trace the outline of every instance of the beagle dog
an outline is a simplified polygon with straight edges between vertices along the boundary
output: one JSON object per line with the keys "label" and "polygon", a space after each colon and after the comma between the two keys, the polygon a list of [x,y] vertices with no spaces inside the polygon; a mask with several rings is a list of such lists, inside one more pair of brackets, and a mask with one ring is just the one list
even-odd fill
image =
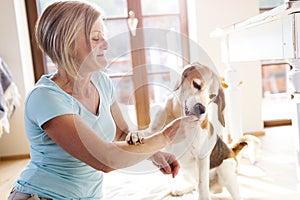
{"label": "beagle dog", "polygon": [[[164,104],[151,121],[149,128],[139,133],[140,135],[147,136],[162,129],[166,125],[173,120],[184,115],[193,115],[197,117],[199,121],[193,122],[187,129],[196,133],[186,141],[177,144],[173,144],[165,149],[167,151],[176,155],[181,165],[181,175],[176,177],[177,182],[171,192],[174,195],[182,195],[197,190],[199,195],[199,200],[210,200],[210,183],[217,182],[221,182],[227,189],[234,200],[238,200],[242,199],[239,191],[236,169],[237,165],[236,155],[252,140],[254,136],[244,136],[231,147],[222,140],[222,132],[224,131],[225,123],[224,113],[225,105],[224,91],[221,82],[221,78],[209,68],[199,63],[193,63],[184,67],[179,83],[174,92],[166,100]],[[131,144],[136,143],[131,139],[135,138],[131,135],[126,138]],[[135,140],[141,139],[137,136]]]}

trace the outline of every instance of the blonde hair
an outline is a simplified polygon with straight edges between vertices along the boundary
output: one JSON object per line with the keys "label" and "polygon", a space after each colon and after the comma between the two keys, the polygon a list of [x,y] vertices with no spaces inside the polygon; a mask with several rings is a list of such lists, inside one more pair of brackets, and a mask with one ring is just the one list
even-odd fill
{"label": "blonde hair", "polygon": [[57,2],[52,4],[46,8],[37,22],[35,30],[36,41],[43,52],[48,55],[53,62],[58,66],[62,68],[68,75],[76,79],[78,75],[78,70],[79,64],[75,58],[76,54],[75,45],[75,41],[78,36],[78,34],[84,31],[86,42],[91,50],[90,38],[89,40],[92,26],[98,20],[100,16],[100,12],[95,7],[83,2],[77,1],[65,1],[63,2]]}

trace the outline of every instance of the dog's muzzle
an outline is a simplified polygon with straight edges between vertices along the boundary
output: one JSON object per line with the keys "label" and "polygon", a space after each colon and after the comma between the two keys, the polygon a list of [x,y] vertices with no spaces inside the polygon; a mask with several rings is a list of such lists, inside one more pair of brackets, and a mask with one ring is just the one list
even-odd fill
{"label": "dog's muzzle", "polygon": [[197,118],[201,118],[200,117],[204,112],[205,114],[206,109],[205,106],[204,106],[200,103],[196,103],[192,108],[193,109],[189,110],[186,104],[185,107],[185,113],[188,117],[188,115],[193,115],[197,117]]}

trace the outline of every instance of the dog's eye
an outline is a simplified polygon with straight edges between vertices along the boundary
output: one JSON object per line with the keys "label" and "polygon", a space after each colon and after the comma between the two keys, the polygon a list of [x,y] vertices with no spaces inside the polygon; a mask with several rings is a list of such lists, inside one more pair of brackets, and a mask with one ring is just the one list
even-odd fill
{"label": "dog's eye", "polygon": [[201,85],[200,85],[194,81],[193,82],[194,89],[195,87],[197,90],[201,90]]}

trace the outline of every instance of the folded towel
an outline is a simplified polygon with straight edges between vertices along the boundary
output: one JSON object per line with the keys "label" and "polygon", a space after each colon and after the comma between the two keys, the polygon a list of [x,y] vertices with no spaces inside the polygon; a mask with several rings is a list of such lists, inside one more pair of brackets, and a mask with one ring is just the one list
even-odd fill
{"label": "folded towel", "polygon": [[2,136],[3,132],[9,133],[10,129],[9,120],[8,120],[13,114],[16,107],[20,105],[20,95],[18,90],[15,84],[14,84],[12,76],[8,68],[8,67],[1,57],[0,58],[0,137]]}

